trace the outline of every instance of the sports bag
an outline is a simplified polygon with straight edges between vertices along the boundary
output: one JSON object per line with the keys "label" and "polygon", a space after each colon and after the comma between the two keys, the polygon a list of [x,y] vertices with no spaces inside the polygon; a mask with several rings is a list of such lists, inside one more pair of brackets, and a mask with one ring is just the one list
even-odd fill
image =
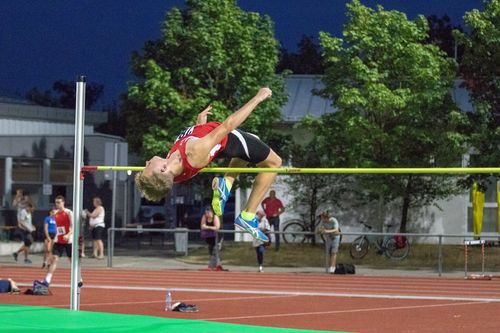
{"label": "sports bag", "polygon": [[51,295],[50,290],[49,292],[49,287],[45,284],[38,280],[34,280],[33,285],[33,289],[30,289],[26,290],[25,294],[32,295],[37,295],[46,296]]}
{"label": "sports bag", "polygon": [[336,266],[334,274],[355,274],[355,266],[351,264],[344,264],[340,263],[336,265]]}

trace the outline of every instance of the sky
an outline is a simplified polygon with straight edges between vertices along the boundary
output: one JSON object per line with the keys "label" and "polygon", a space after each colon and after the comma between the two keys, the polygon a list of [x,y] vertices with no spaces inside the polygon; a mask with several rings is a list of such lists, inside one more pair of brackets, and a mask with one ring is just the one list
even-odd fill
{"label": "sky", "polygon": [[[74,81],[78,75],[85,75],[88,81],[105,85],[101,105],[109,105],[118,100],[120,94],[126,91],[128,81],[133,79],[130,73],[130,59],[133,51],[140,51],[146,41],[159,39],[161,25],[164,21],[166,12],[175,6],[181,8],[186,4],[184,0],[8,0],[0,2],[0,94],[7,92],[23,95],[31,88],[36,87],[40,90],[51,90],[53,82],[60,80]],[[275,24],[275,35],[283,47],[290,51],[296,51],[297,44],[303,35],[318,37],[318,31],[325,31],[340,38],[345,19],[345,5],[348,0],[237,0],[238,5],[244,10],[269,15]],[[464,25],[462,18],[465,12],[475,8],[483,9],[483,0],[360,0],[365,5],[373,7],[378,4],[389,10],[397,10],[406,13],[409,19],[413,19],[419,14],[440,16],[447,14],[451,19],[453,25]]]}

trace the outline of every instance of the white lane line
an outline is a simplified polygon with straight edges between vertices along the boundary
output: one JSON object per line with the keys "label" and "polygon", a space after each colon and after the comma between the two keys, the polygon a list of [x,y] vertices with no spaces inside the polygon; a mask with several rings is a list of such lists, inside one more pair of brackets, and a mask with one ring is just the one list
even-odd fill
{"label": "white lane line", "polygon": [[[491,298],[500,297],[500,288],[492,288],[471,289],[470,287],[459,288],[453,287],[446,289],[443,287],[430,288],[420,287],[416,285],[406,286],[406,288],[398,287],[390,288],[373,288],[368,285],[364,287],[357,287],[348,285],[344,286],[333,286],[323,287],[315,285],[307,285],[301,286],[291,285],[288,287],[293,287],[307,290],[311,292],[333,292],[356,293],[373,292],[385,294],[390,293],[396,293],[429,294],[436,292],[442,295],[453,295],[460,294],[464,297],[469,296],[481,297],[483,294]],[[193,283],[186,281],[158,281],[154,282],[146,281],[140,281],[133,284],[146,287],[149,286],[156,286],[159,284],[172,284],[181,287],[192,287]],[[212,285],[216,288],[219,288],[230,285],[234,288],[241,289],[246,288],[246,289],[255,287],[257,288],[260,286],[238,283],[234,283],[230,282],[223,284],[219,282]],[[126,282],[125,280],[121,281],[110,279],[100,279],[90,278],[86,280],[90,283],[101,284],[112,283],[116,285],[120,282]],[[279,288],[287,288],[282,283]],[[128,280],[127,286],[130,286],[130,280]]]}
{"label": "white lane line", "polygon": [[[292,296],[315,296],[338,297],[368,298],[389,299],[433,300],[462,301],[483,302],[500,302],[500,298],[469,297],[451,296],[427,296],[405,295],[378,294],[362,293],[343,293],[321,292],[282,291],[256,290],[242,290],[220,289],[191,288],[163,287],[120,286],[98,285],[86,285],[84,281],[83,289],[88,288],[122,290],[157,291],[165,291],[169,289],[172,291],[199,292],[210,293],[243,294],[250,294]],[[51,287],[56,287],[69,288],[70,284],[51,284]]]}
{"label": "white lane line", "polygon": [[[295,296],[286,295],[282,296],[261,296],[239,297],[217,298],[210,298],[186,299],[182,302],[218,302],[230,300],[230,301],[239,300],[255,300],[259,299],[264,300],[269,299],[284,298],[297,297]],[[166,300],[153,300],[149,301],[141,301],[119,302],[113,302],[91,303],[80,303],[80,306],[109,306],[122,305],[145,304],[164,303]],[[65,304],[44,305],[51,307],[67,307],[68,305],[67,303]],[[174,298],[173,302],[180,301],[175,299]]]}
{"label": "white lane line", "polygon": [[411,309],[428,308],[441,307],[454,306],[469,305],[489,303],[490,302],[469,302],[465,303],[451,303],[428,305],[405,306],[395,307],[390,307],[370,308],[362,309],[340,310],[327,311],[313,312],[289,313],[281,314],[273,314],[265,315],[265,314],[249,316],[229,317],[207,318],[197,318],[197,320],[216,321],[227,321],[244,319],[265,318],[284,317],[303,316],[318,315],[333,314],[356,313],[362,312],[381,311],[406,310]]}

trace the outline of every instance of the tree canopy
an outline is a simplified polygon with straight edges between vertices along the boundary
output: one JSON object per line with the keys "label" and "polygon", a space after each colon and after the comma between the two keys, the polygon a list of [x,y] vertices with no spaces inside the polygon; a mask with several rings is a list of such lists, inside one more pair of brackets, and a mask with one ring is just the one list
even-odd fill
{"label": "tree canopy", "polygon": [[[473,156],[470,163],[474,166],[496,166],[500,160],[500,27],[500,0],[491,0],[485,4],[485,11],[473,10],[466,13],[464,17],[468,33],[455,32],[465,49],[463,60],[459,68],[464,80],[464,85],[471,93],[475,108],[473,113],[468,114],[471,125],[469,130],[470,144],[474,149]],[[474,175],[470,181],[479,180],[481,189],[485,191],[488,181],[488,175]]]}
{"label": "tree canopy", "polygon": [[[426,17],[420,16],[414,21],[409,21],[403,12],[385,10],[379,5],[376,10],[363,6],[359,0],[355,0],[347,5],[347,23],[344,30],[344,39],[335,38],[324,32],[320,33],[320,40],[324,51],[326,67],[323,95],[331,99],[340,112],[324,116],[321,122],[329,131],[322,141],[324,151],[329,150],[330,165],[349,167],[430,167],[455,165],[460,162],[466,137],[458,131],[465,122],[465,118],[452,101],[450,94],[456,69],[456,63],[437,47],[426,43],[429,29]],[[401,199],[401,231],[405,232],[409,208],[430,204],[436,199],[448,196],[457,190],[453,181],[448,181],[448,177],[390,176],[361,176],[363,191],[366,197],[387,202]]]}
{"label": "tree canopy", "polygon": [[319,46],[312,36],[305,36],[304,34],[298,44],[298,53],[290,52],[285,49],[281,49],[280,52],[279,62],[277,66],[277,72],[281,73],[288,70],[295,74],[324,74],[324,67],[320,48]]}
{"label": "tree canopy", "polygon": [[[76,97],[76,88],[75,83],[63,80],[57,80],[52,87],[52,91],[49,90],[41,91],[36,87],[29,90],[26,94],[27,99],[38,105],[53,107],[68,108],[75,108]],[[104,86],[96,83],[88,83],[86,86],[86,97],[85,102],[87,109],[92,109],[103,94],[104,90]]]}
{"label": "tree canopy", "polygon": [[132,69],[138,80],[130,85],[125,105],[128,127],[128,140],[133,150],[141,152],[144,157],[166,153],[182,128],[194,124],[197,114],[209,104],[214,106],[214,115],[212,119],[220,121],[242,105],[256,93],[261,86],[269,86],[273,91],[273,98],[258,108],[243,125],[244,129],[258,134],[265,139],[271,135],[271,124],[280,117],[280,108],[285,102],[284,84],[281,76],[275,75],[275,69],[278,59],[278,43],[274,37],[273,24],[269,17],[241,10],[234,0],[188,0],[184,10],[173,8],[166,15],[166,20],[161,28],[162,35],[159,40],[146,42],[142,53],[134,52]]}

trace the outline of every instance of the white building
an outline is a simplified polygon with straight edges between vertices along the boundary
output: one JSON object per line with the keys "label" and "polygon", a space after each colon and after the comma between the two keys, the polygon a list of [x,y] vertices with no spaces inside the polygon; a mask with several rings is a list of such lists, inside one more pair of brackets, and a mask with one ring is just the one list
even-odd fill
{"label": "white building", "polygon": [[[29,193],[36,207],[34,222],[40,224],[53,204],[55,196],[62,195],[66,198],[67,206],[72,206],[73,172],[73,155],[75,111],[71,109],[44,107],[30,104],[22,99],[0,98],[0,226],[17,225],[15,213],[11,206],[12,196],[16,189],[21,188]],[[84,159],[86,164],[95,165],[103,165],[105,158],[105,148],[106,144],[125,141],[120,137],[112,136],[95,132],[94,127],[107,121],[107,113],[87,111],[85,119],[85,146]],[[85,184],[88,196],[98,195],[103,196],[109,196],[110,192],[108,181],[103,173],[97,173],[86,177]],[[90,203],[92,198],[84,197],[84,204],[86,208],[91,208]],[[105,205],[110,206],[110,199],[102,198]],[[119,208],[123,206],[123,200],[117,200]],[[117,191],[119,198],[123,196],[123,191]]]}

